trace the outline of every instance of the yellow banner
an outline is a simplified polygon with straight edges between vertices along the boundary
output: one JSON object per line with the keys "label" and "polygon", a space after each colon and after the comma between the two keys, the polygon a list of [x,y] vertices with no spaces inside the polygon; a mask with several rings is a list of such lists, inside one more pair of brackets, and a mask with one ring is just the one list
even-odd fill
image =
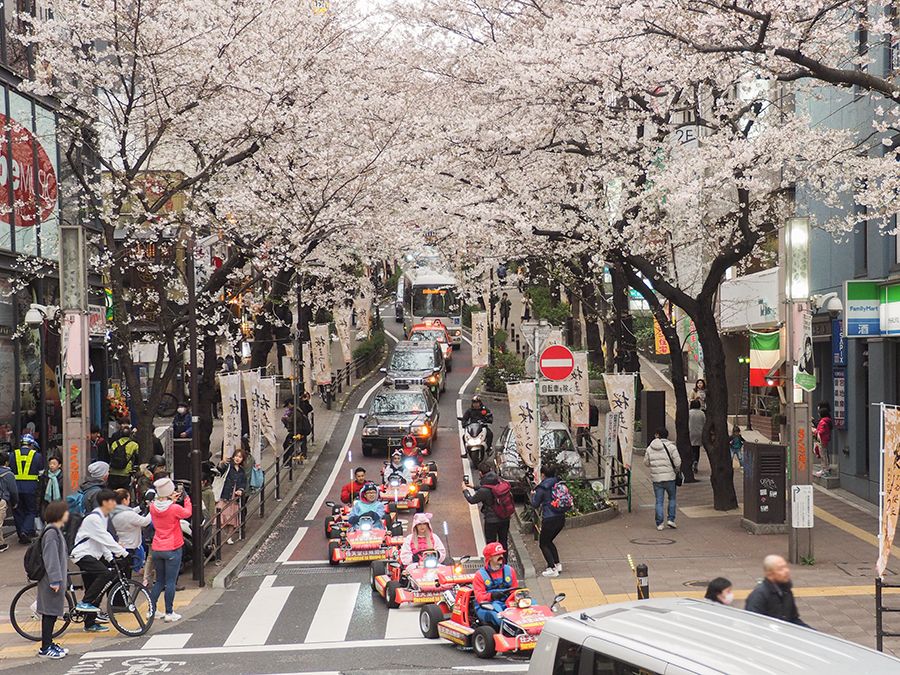
{"label": "yellow banner", "polygon": [[900,409],[884,407],[882,420],[883,426],[883,497],[879,544],[879,557],[876,567],[879,577],[883,577],[887,566],[900,512]]}
{"label": "yellow banner", "polygon": [[667,355],[670,353],[669,346],[661,329],[659,322],[654,318],[653,326],[654,328],[655,354],[660,355]]}

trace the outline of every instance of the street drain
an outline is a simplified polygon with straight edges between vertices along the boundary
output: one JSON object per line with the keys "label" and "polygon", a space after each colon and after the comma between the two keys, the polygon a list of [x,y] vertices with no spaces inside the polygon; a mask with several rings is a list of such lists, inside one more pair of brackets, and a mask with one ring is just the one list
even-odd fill
{"label": "street drain", "polygon": [[631,539],[630,543],[637,545],[647,546],[662,545],[668,545],[676,543],[676,541],[668,538],[661,538],[652,537],[648,538]]}

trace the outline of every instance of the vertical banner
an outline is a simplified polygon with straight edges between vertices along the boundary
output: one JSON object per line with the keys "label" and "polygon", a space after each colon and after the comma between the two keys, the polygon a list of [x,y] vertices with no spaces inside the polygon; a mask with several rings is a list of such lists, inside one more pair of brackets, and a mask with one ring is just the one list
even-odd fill
{"label": "vertical banner", "polygon": [[571,377],[575,384],[576,391],[575,395],[569,398],[571,421],[573,427],[589,427],[590,423],[588,361],[587,352],[573,352],[574,360],[574,367]]}
{"label": "vertical banner", "polygon": [[276,425],[278,421],[278,411],[276,406],[277,386],[275,377],[263,377],[258,379],[257,388],[257,405],[259,412],[259,424],[261,439],[267,441],[270,446],[277,451],[279,445],[276,433]]}
{"label": "vertical banner", "polygon": [[331,355],[331,344],[328,324],[310,325],[311,343],[312,369],[312,374],[315,384],[323,385],[331,383],[332,374]]}
{"label": "vertical banner", "polygon": [[349,364],[352,360],[351,325],[351,308],[345,307],[341,307],[334,310],[334,319],[335,327],[343,357],[345,364]]}
{"label": "vertical banner", "polygon": [[654,334],[655,353],[658,355],[666,355],[670,354],[669,345],[663,333],[659,322],[654,318],[653,322]]}
{"label": "vertical banner", "polygon": [[302,368],[303,366],[303,372],[302,376],[304,385],[304,391],[311,393],[315,390],[316,384],[313,374],[312,359],[312,350],[310,342],[304,342],[302,345],[303,357]]}
{"label": "vertical banner", "polygon": [[617,449],[618,431],[621,424],[621,413],[612,411],[606,414],[604,439],[602,450],[604,488],[608,491],[611,486],[612,463],[613,458],[617,456]]}
{"label": "vertical banner", "polygon": [[354,307],[356,311],[357,321],[357,327],[358,331],[363,333],[367,340],[371,335],[371,297],[365,296],[354,300]]}
{"label": "vertical banner", "polygon": [[241,373],[244,396],[246,402],[248,417],[250,450],[255,465],[259,464],[261,460],[261,449],[262,443],[261,438],[259,416],[259,401],[258,394],[259,372],[255,371],[245,371]]}
{"label": "vertical banner", "polygon": [[612,413],[620,413],[617,437],[621,448],[623,463],[630,470],[632,463],[635,411],[635,373],[627,374],[604,374],[605,386]]}
{"label": "vertical banner", "polygon": [[239,372],[218,375],[221,393],[223,410],[223,451],[222,456],[223,460],[229,458],[234,450],[241,447],[241,376]]}
{"label": "vertical banner", "polygon": [[473,367],[486,367],[489,363],[489,348],[488,319],[487,312],[482,311],[472,312],[471,318],[472,322],[472,359]]}
{"label": "vertical banner", "polygon": [[527,466],[538,469],[540,460],[540,450],[538,426],[539,422],[539,414],[536,408],[536,388],[534,380],[507,384],[507,391],[510,408],[510,423],[516,442],[516,447],[518,452]]}
{"label": "vertical banner", "polygon": [[881,484],[882,501],[880,511],[879,536],[879,555],[876,567],[877,575],[882,578],[887,567],[900,513],[900,452],[900,408],[887,407],[882,404],[882,451]]}
{"label": "vertical banner", "polygon": [[[795,386],[804,391],[811,392],[816,389],[816,380],[812,338],[812,313],[807,303],[794,303],[795,313],[793,326],[794,338],[794,380]],[[803,395],[799,395],[793,400],[800,400]]]}

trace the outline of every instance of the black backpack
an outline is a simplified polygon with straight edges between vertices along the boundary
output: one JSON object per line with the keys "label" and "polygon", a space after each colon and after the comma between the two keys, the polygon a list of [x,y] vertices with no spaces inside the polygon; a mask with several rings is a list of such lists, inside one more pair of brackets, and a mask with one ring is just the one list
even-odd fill
{"label": "black backpack", "polygon": [[42,531],[39,537],[30,543],[25,553],[23,561],[25,570],[28,580],[33,581],[40,581],[46,574],[46,569],[43,558],[42,541],[44,534],[47,530],[46,526]]}
{"label": "black backpack", "polygon": [[131,439],[124,436],[113,442],[110,452],[110,457],[109,464],[111,469],[118,470],[123,470],[128,466],[129,460],[127,450],[127,446]]}

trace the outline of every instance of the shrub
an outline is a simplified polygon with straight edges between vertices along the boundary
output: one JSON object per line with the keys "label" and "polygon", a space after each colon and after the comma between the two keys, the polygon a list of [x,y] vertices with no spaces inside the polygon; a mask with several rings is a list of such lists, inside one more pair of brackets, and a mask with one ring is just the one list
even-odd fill
{"label": "shrub", "polygon": [[484,378],[485,387],[488,391],[501,393],[506,391],[506,382],[524,379],[525,369],[524,361],[514,354],[495,349],[492,353],[492,364],[485,369]]}
{"label": "shrub", "polygon": [[494,333],[494,343],[497,350],[505,352],[506,350],[506,343],[508,339],[508,333],[502,329],[497,329]]}
{"label": "shrub", "polygon": [[550,323],[558,326],[564,324],[566,320],[571,314],[571,310],[568,304],[564,302],[557,303],[553,299],[549,287],[545,286],[530,286],[525,293],[532,299],[532,310],[534,319],[545,319]]}
{"label": "shrub", "polygon": [[358,345],[353,351],[353,356],[354,360],[361,360],[369,357],[376,353],[380,352],[384,348],[386,339],[384,331],[379,327],[374,328],[370,337]]}

